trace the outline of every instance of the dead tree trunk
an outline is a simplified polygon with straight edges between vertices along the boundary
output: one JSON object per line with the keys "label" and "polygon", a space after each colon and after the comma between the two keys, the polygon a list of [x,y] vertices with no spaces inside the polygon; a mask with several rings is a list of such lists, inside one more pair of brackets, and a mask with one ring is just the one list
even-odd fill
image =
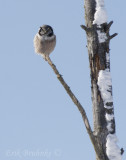
{"label": "dead tree trunk", "polygon": [[[115,123],[114,114],[113,103],[112,98],[109,98],[112,100],[109,100],[105,101],[103,94],[104,91],[100,90],[98,79],[99,77],[100,71],[104,72],[105,71],[110,72],[109,47],[109,43],[111,39],[117,35],[118,34],[115,34],[111,36],[109,34],[109,30],[113,22],[100,24],[102,25],[93,24],[95,12],[96,5],[96,1],[94,0],[85,0],[85,6],[84,4],[85,12],[85,20],[86,26],[82,25],[81,27],[86,31],[87,39],[87,43],[89,59],[90,66],[91,86],[92,95],[93,111],[94,131],[94,133],[99,153],[96,153],[97,160],[106,160],[110,159],[111,155],[108,158],[106,147],[106,139],[109,134],[114,136],[115,132]],[[98,32],[102,33],[106,35],[106,40],[102,42],[99,42]],[[109,85],[107,90],[108,94],[112,97],[112,86],[110,85]],[[106,117],[106,116],[110,116],[111,118],[110,119]]]}

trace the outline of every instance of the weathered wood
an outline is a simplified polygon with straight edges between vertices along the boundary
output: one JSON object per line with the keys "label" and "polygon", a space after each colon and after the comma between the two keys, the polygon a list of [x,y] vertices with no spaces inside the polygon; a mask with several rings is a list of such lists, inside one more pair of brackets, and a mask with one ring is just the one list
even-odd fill
{"label": "weathered wood", "polygon": [[107,26],[106,31],[108,31],[108,33],[111,26],[113,23],[113,21],[110,21]]}
{"label": "weathered wood", "polygon": [[[87,43],[89,59],[90,66],[91,86],[92,97],[93,109],[94,132],[95,137],[96,136],[98,147],[99,152],[96,152],[96,154],[97,160],[108,160],[108,158],[106,154],[106,138],[108,134],[107,123],[105,116],[106,113],[112,114],[114,113],[113,108],[108,110],[108,109],[104,107],[104,103],[102,98],[101,93],[99,90],[97,82],[98,82],[98,75],[100,70],[110,69],[110,60],[108,63],[108,60],[106,58],[106,54],[109,54],[109,45],[110,39],[111,39],[117,35],[118,34],[115,34],[111,36],[109,34],[109,30],[113,22],[112,20],[109,24],[105,23],[100,26],[100,27],[95,24],[93,24],[94,17],[96,4],[95,0],[85,0],[85,6],[84,4],[85,12],[85,20],[86,26],[81,28],[83,28],[86,32],[87,38]],[[105,33],[107,37],[106,41],[102,43],[99,42],[97,30],[98,31]],[[112,127],[113,129],[111,133],[114,133],[115,131],[115,120],[113,119],[111,123],[112,123]],[[112,95],[112,86],[110,91],[111,93]],[[108,106],[114,105],[108,103]],[[90,30],[88,30],[84,28],[90,28]]]}
{"label": "weathered wood", "polygon": [[113,35],[109,36],[109,40],[110,40],[119,34],[115,33]]}

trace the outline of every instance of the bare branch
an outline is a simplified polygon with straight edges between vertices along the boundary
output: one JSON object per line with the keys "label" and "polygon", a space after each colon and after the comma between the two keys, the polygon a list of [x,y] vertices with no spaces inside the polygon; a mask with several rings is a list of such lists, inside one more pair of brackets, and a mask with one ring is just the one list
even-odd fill
{"label": "bare branch", "polygon": [[84,109],[76,97],[73,93],[70,88],[65,81],[59,72],[56,67],[53,63],[49,57],[46,57],[46,61],[47,60],[49,65],[50,65],[57,77],[60,82],[63,86],[70,97],[74,103],[77,107],[81,114],[86,128],[91,140],[93,143],[94,145],[95,141],[94,143],[95,140],[92,130],[90,126],[89,121],[87,117],[86,113]]}
{"label": "bare branch", "polygon": [[97,136],[93,134],[90,124],[85,111],[84,109],[76,97],[73,93],[70,88],[65,81],[62,76],[59,72],[56,67],[51,60],[50,57],[46,57],[46,59],[44,60],[48,61],[48,63],[51,67],[56,75],[58,79],[63,86],[70,97],[74,103],[76,105],[82,116],[83,121],[85,125],[87,131],[91,141],[94,147],[96,153],[99,158],[99,159],[103,159],[101,158],[102,156],[99,151],[99,150],[103,148],[100,146],[99,145],[99,140]]}
{"label": "bare branch", "polygon": [[106,30],[109,31],[110,28],[113,23],[113,21],[110,21],[107,26]]}
{"label": "bare branch", "polygon": [[80,25],[82,29],[84,29],[87,33],[88,29],[85,25],[84,25]]}
{"label": "bare branch", "polygon": [[84,25],[81,25],[79,26],[87,32],[91,31],[91,28],[89,28]]}
{"label": "bare branch", "polygon": [[117,33],[115,33],[109,37],[109,41],[110,40],[119,34]]}

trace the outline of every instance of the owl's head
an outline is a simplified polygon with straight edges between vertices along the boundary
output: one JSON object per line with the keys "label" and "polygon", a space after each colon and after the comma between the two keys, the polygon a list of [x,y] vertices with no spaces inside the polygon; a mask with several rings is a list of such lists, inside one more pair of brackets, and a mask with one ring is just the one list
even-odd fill
{"label": "owl's head", "polygon": [[48,25],[44,25],[40,27],[38,34],[41,36],[46,36],[50,37],[54,35],[52,27]]}

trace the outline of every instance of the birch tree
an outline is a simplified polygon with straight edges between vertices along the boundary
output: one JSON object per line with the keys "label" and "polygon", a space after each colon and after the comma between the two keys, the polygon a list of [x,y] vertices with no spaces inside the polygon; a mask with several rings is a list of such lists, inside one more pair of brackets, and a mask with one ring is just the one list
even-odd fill
{"label": "birch tree", "polygon": [[112,88],[112,84],[110,70],[110,48],[109,50],[110,40],[118,34],[116,33],[110,36],[109,31],[113,21],[107,23],[107,15],[104,4],[104,0],[84,0],[85,16],[85,25],[81,25],[82,29],[84,29],[86,33],[87,39],[87,44],[89,59],[90,66],[91,88],[92,95],[93,113],[93,120],[94,128],[92,129],[90,125],[89,121],[84,108],[69,87],[50,58],[48,57],[46,60],[53,70],[57,77],[72,100],[77,107],[81,114],[84,123],[95,151],[97,160],[121,160],[122,158],[123,149],[120,149],[117,144],[117,139],[115,126],[114,109],[113,105]]}

